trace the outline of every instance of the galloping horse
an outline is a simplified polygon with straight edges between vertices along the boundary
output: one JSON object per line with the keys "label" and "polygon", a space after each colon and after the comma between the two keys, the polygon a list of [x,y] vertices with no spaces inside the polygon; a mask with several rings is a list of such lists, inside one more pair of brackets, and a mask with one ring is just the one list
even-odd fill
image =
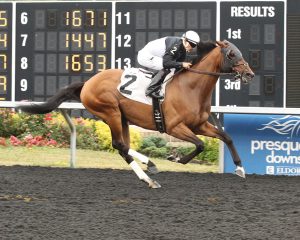
{"label": "galloping horse", "polygon": [[[219,139],[226,143],[231,153],[234,163],[237,167],[236,174],[245,178],[245,172],[242,166],[240,158],[231,139],[226,133],[221,130],[216,128],[208,122],[211,108],[211,97],[219,76],[223,72],[235,73],[237,78],[246,83],[253,79],[254,74],[236,46],[226,40],[213,43],[211,42],[198,44],[198,52],[201,55],[191,69],[182,71],[174,75],[172,80],[166,85],[166,95],[162,107],[165,119],[166,127],[166,133],[179,139],[192,143],[196,146],[195,150],[187,155],[182,157],[178,162],[183,164],[187,163],[204,149],[204,143],[195,135],[202,135]],[[18,107],[25,112],[36,114],[40,114],[49,112],[55,109],[63,102],[69,100],[80,100],[87,110],[101,119],[110,127],[112,138],[112,145],[132,168],[139,178],[149,184],[149,187],[154,188],[160,187],[159,183],[151,179],[134,160],[133,157],[136,157],[148,166],[148,170],[155,172],[156,168],[154,164],[145,156],[131,149],[130,148],[129,123],[139,126],[146,129],[156,130],[154,121],[152,117],[152,106],[134,101],[122,96],[117,89],[123,70],[119,69],[109,69],[96,74],[84,83],[74,83],[62,89],[45,103],[20,106]]]}

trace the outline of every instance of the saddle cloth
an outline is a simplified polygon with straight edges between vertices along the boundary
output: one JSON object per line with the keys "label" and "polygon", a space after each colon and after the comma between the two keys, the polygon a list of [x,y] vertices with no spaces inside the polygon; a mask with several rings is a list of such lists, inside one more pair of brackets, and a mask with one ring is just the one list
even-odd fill
{"label": "saddle cloth", "polygon": [[[145,104],[152,105],[152,98],[145,95],[146,88],[148,87],[151,81],[153,73],[144,69],[140,68],[128,68],[126,69],[125,69],[121,77],[121,82],[118,86],[118,91],[124,96],[135,101],[137,101]],[[165,85],[167,84],[162,84],[161,94],[165,95]],[[165,77],[169,79],[170,73],[169,75]]]}

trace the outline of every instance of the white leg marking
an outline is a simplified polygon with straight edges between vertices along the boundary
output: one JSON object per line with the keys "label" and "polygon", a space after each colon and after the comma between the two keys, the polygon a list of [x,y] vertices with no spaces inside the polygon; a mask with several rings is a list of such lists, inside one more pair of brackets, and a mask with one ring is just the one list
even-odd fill
{"label": "white leg marking", "polygon": [[147,164],[148,164],[149,160],[150,159],[146,156],[132,149],[129,149],[128,154],[131,155],[131,156],[136,158],[142,162],[142,163]]}
{"label": "white leg marking", "polygon": [[147,182],[149,182],[150,178],[147,175],[138,164],[134,161],[133,161],[129,164],[130,166],[137,175],[140,178],[138,179],[145,180]]}
{"label": "white leg marking", "polygon": [[238,165],[235,171],[236,174],[241,177],[244,178],[246,177],[244,168],[239,166]]}
{"label": "white leg marking", "polygon": [[161,186],[157,181],[153,180],[147,176],[147,175],[138,164],[134,161],[133,161],[129,164],[130,166],[136,174],[140,180],[142,180],[149,184],[149,187],[152,188],[160,188]]}

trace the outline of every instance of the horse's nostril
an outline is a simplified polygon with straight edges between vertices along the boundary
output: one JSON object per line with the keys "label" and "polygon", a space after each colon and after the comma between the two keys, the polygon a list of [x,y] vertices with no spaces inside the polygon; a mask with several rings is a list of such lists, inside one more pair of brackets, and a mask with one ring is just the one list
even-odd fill
{"label": "horse's nostril", "polygon": [[253,78],[255,75],[254,73],[249,73],[249,71],[246,75],[249,77]]}

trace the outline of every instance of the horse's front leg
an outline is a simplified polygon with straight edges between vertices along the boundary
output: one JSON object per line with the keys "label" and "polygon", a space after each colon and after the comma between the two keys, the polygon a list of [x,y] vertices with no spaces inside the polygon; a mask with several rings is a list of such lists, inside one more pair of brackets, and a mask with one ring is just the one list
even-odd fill
{"label": "horse's front leg", "polygon": [[119,153],[133,170],[135,172],[139,179],[147,183],[148,183],[149,187],[152,188],[160,188],[161,186],[158,182],[154,180],[149,177],[148,176],[138,164],[134,161],[133,157],[128,154],[129,150],[128,146],[121,141],[113,137],[112,138],[112,144],[114,148],[119,150]]}
{"label": "horse's front leg", "polygon": [[223,141],[227,146],[230,152],[233,159],[234,164],[236,165],[236,169],[235,171],[238,176],[245,178],[245,171],[243,167],[242,166],[241,160],[237,151],[231,138],[228,134],[221,130],[216,128],[211,124],[208,122],[204,122],[206,123],[202,124],[199,130],[196,134],[202,135],[210,137],[217,138]]}
{"label": "horse's front leg", "polygon": [[196,149],[187,155],[180,158],[177,162],[184,164],[186,164],[190,161],[196,156],[204,150],[204,145],[203,141],[200,140],[186,125],[182,123],[181,123],[169,131],[169,134],[172,136],[185,141],[195,144],[196,148]]}
{"label": "horse's front leg", "polygon": [[[128,154],[131,156],[136,158],[140,161],[147,166],[147,169],[149,173],[153,174],[157,174],[158,172],[158,170],[155,164],[146,156],[132,149],[129,149]],[[122,114],[122,132],[124,141],[127,146],[130,146],[130,140],[129,125],[127,120]]]}
{"label": "horse's front leg", "polygon": [[[119,151],[119,153],[132,169],[135,172],[139,179],[147,183],[150,188],[159,188],[161,187],[159,183],[149,177],[148,176],[138,164],[134,161],[133,157],[128,154],[129,150],[129,136],[128,123],[123,121],[125,120],[121,118],[121,114],[120,112],[118,113],[112,114],[111,113],[109,118],[105,119],[105,121],[108,125],[110,127],[112,138],[112,146]],[[128,132],[124,135],[125,137],[125,141],[123,135],[127,130]]]}

